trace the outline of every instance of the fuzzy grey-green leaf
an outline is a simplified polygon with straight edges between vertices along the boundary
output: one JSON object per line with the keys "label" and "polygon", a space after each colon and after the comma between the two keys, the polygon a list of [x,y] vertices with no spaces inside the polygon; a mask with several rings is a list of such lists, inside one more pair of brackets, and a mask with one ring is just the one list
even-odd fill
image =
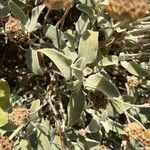
{"label": "fuzzy grey-green leaf", "polygon": [[141,67],[140,65],[133,61],[128,62],[126,61],[121,61],[121,65],[129,72],[134,75],[143,77],[147,77],[150,76],[150,72],[147,70]]}
{"label": "fuzzy grey-green leaf", "polygon": [[63,39],[63,35],[62,31],[57,28],[58,27],[51,25],[49,25],[45,27],[43,31],[46,37],[50,38],[52,41],[54,46],[58,49],[63,49],[66,44]]}
{"label": "fuzzy grey-green leaf", "polygon": [[30,49],[26,52],[25,58],[26,57],[27,66],[33,71],[33,73],[37,74],[38,75],[43,75],[43,71],[40,65],[37,51],[38,50]]}
{"label": "fuzzy grey-green leaf", "polygon": [[118,64],[119,59],[118,58],[117,56],[113,55],[111,56],[109,56],[104,58],[100,61],[99,61],[98,65],[103,67],[106,66],[114,65]]}
{"label": "fuzzy grey-green leaf", "polygon": [[28,23],[26,24],[26,28],[28,32],[31,32],[35,30],[38,23],[38,19],[42,10],[43,10],[45,6],[44,5],[40,5],[36,7],[32,10],[31,20],[28,20]]}
{"label": "fuzzy grey-green leaf", "polygon": [[66,56],[59,52],[54,49],[51,49],[45,48],[43,49],[39,49],[38,52],[42,53],[52,60],[61,72],[64,77],[68,80],[70,79],[71,75],[71,67],[70,67],[72,63],[72,60],[66,57]]}
{"label": "fuzzy grey-green leaf", "polygon": [[99,90],[103,92],[110,97],[119,97],[120,95],[119,91],[118,90],[113,84],[114,83],[111,83],[108,79],[101,75],[102,74],[97,73],[97,74],[92,75],[87,78],[84,83],[85,88],[89,90]]}
{"label": "fuzzy grey-green leaf", "polygon": [[87,16],[87,14],[86,16],[83,12],[76,23],[76,27],[75,25],[76,29],[77,34],[78,32],[78,36],[82,35],[87,29],[89,29],[91,24],[89,18]]}
{"label": "fuzzy grey-green leaf", "polygon": [[80,39],[78,53],[80,58],[81,57],[85,57],[85,62],[86,64],[90,64],[94,62],[96,60],[98,49],[98,32],[92,31],[89,30],[89,31],[84,32],[84,33]]}
{"label": "fuzzy grey-green leaf", "polygon": [[0,109],[1,107],[4,111],[8,111],[11,106],[10,101],[9,97],[10,99],[10,89],[8,84],[4,79],[0,79]]}
{"label": "fuzzy grey-green leaf", "polygon": [[1,127],[8,123],[8,112],[3,111],[3,110],[0,106],[0,127]]}
{"label": "fuzzy grey-green leaf", "polygon": [[93,18],[95,14],[94,15],[94,10],[86,5],[87,4],[79,4],[76,6],[77,8],[78,9],[87,15],[88,15],[88,17],[92,18],[93,20]]}
{"label": "fuzzy grey-green leaf", "polygon": [[68,122],[70,123],[67,123],[71,126],[75,124],[79,119],[84,108],[84,103],[85,99],[84,101],[85,98],[84,93],[80,90],[78,91],[76,91],[72,93],[69,104],[68,105]]}
{"label": "fuzzy grey-green leaf", "polygon": [[9,2],[9,7],[11,11],[15,18],[21,21],[24,26],[26,22],[26,18],[25,14],[21,8],[16,4],[12,1]]}

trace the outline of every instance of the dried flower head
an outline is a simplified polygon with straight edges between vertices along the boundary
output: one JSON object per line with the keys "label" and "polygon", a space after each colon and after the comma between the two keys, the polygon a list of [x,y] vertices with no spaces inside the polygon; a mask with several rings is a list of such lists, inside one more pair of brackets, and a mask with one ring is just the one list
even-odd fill
{"label": "dried flower head", "polygon": [[126,129],[124,129],[127,136],[132,139],[139,140],[139,139],[142,135],[143,134],[143,130],[142,126],[135,122],[129,124],[124,128]]}
{"label": "dried flower head", "polygon": [[129,87],[136,87],[142,83],[142,80],[141,80],[134,76],[127,76],[127,80]]}
{"label": "dried flower head", "polygon": [[17,41],[24,40],[26,37],[26,35],[24,31],[23,26],[21,22],[21,21],[18,20],[11,16],[10,15],[8,21],[5,25],[5,30],[8,35],[9,39],[15,41],[13,40]]}
{"label": "dried flower head", "polygon": [[94,92],[90,92],[88,98],[89,102],[91,103],[91,107],[93,107],[97,109],[99,108],[106,109],[107,103],[108,105],[108,100],[106,95],[100,91],[96,91]]}
{"label": "dried flower head", "polygon": [[147,0],[109,0],[108,10],[112,16],[113,16],[120,20],[127,20],[132,21],[137,19],[145,15],[145,14],[148,10],[148,5]]}
{"label": "dried flower head", "polygon": [[138,139],[142,142],[144,146],[148,148],[149,147],[150,149],[150,129],[145,131],[144,131],[140,139]]}
{"label": "dried flower head", "polygon": [[8,137],[4,136],[0,136],[0,150],[12,150],[13,148],[14,142],[10,140],[9,139]]}
{"label": "dried flower head", "polygon": [[17,106],[19,107],[14,107],[12,112],[10,113],[9,114],[9,121],[15,125],[18,126],[21,124],[26,122],[29,118],[29,112],[26,108],[22,107]]}
{"label": "dried flower head", "polygon": [[57,10],[70,7],[72,5],[73,1],[74,0],[44,0],[44,4],[48,7],[49,10]]}

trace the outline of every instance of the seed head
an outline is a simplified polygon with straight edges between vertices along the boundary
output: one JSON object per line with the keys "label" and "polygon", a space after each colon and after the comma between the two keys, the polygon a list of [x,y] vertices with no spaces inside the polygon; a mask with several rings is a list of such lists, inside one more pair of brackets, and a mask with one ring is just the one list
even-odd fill
{"label": "seed head", "polygon": [[70,7],[72,5],[73,1],[74,0],[44,0],[44,4],[48,7],[49,10],[57,10]]}
{"label": "seed head", "polygon": [[90,92],[88,97],[89,101],[94,108],[98,109],[99,108],[106,109],[107,103],[108,105],[108,100],[106,95],[100,91],[96,91],[94,92]]}
{"label": "seed head", "polygon": [[145,131],[144,131],[140,139],[139,139],[143,144],[145,147],[150,148],[150,129]]}
{"label": "seed head", "polygon": [[15,125],[18,126],[22,124],[23,123],[27,122],[27,121],[29,118],[29,112],[26,108],[22,107],[21,107],[17,106],[19,107],[14,107],[13,110],[9,115],[9,121]]}
{"label": "seed head", "polygon": [[134,122],[129,124],[124,128],[126,129],[124,129],[127,136],[132,139],[139,140],[139,139],[143,133],[143,127],[142,129],[141,125],[137,124],[139,123]]}
{"label": "seed head", "polygon": [[9,139],[8,137],[4,136],[0,136],[0,150],[12,150],[13,148],[14,142],[10,140]]}
{"label": "seed head", "polygon": [[147,0],[109,0],[108,10],[112,16],[113,16],[120,20],[126,20],[133,21],[145,15],[145,14],[148,10],[148,5]]}
{"label": "seed head", "polygon": [[24,31],[23,26],[21,22],[22,21],[18,21],[20,20],[13,18],[15,17],[9,16],[8,22],[5,24],[5,30],[8,35],[9,39],[12,40],[19,41],[20,40],[24,40],[26,37],[26,35]]}

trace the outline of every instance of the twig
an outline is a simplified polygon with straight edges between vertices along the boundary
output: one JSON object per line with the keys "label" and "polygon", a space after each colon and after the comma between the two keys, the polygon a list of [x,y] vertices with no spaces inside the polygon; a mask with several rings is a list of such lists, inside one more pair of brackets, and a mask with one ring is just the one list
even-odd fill
{"label": "twig", "polygon": [[68,8],[67,8],[61,19],[58,21],[56,25],[57,27],[61,24],[62,24],[61,27],[62,29],[64,22],[64,21],[66,18],[69,12],[71,7],[70,7]]}
{"label": "twig", "polygon": [[56,128],[61,140],[61,150],[65,150],[65,146],[63,140],[64,142],[62,132],[61,123],[58,117],[58,113],[52,102],[52,96],[50,90],[47,95],[47,99],[51,109],[52,109],[52,110],[54,114],[54,119],[56,124]]}
{"label": "twig", "polygon": [[48,10],[44,18],[43,26],[45,26],[48,16],[50,12],[50,10]]}
{"label": "twig", "polygon": [[145,32],[150,31],[150,25],[148,25],[140,29],[136,29],[134,30],[128,31],[128,33],[133,34],[137,34]]}
{"label": "twig", "polygon": [[23,124],[21,125],[15,130],[13,132],[9,137],[10,140],[12,140],[18,133],[25,125],[26,124]]}
{"label": "twig", "polygon": [[65,123],[67,119],[67,116],[63,108],[63,105],[61,101],[59,101],[60,111],[61,116],[62,115],[63,120],[62,125],[64,131],[65,125]]}
{"label": "twig", "polygon": [[142,57],[143,55],[148,56],[150,56],[150,52],[141,52],[143,53],[131,54],[125,54],[125,56],[130,57]]}
{"label": "twig", "polygon": [[150,20],[150,16],[146,16],[148,17],[145,17],[141,19],[137,20],[140,21],[149,21]]}
{"label": "twig", "polygon": [[136,122],[146,131],[147,129],[135,118],[130,114],[127,112],[127,114],[130,118]]}
{"label": "twig", "polygon": [[145,108],[150,108],[150,104],[148,103],[140,105],[132,105],[132,107]]}

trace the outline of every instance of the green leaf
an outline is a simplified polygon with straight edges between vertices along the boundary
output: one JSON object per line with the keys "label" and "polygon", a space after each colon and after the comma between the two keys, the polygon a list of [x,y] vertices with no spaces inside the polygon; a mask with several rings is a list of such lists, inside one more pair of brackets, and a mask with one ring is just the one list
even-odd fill
{"label": "green leaf", "polygon": [[47,136],[40,131],[38,129],[39,135],[39,142],[38,142],[41,146],[43,149],[44,150],[50,150],[50,148],[51,150],[50,145],[51,147],[50,142]]}
{"label": "green leaf", "polygon": [[1,127],[7,124],[8,122],[8,112],[3,111],[3,110],[4,109],[0,108],[0,127]]}
{"label": "green leaf", "polygon": [[135,62],[133,61],[129,62],[125,61],[121,61],[121,65],[129,72],[134,75],[143,77],[147,77],[150,76],[150,72],[147,70],[143,68]]}
{"label": "green leaf", "polygon": [[114,83],[112,83],[105,77],[98,73],[93,75],[92,75],[87,78],[84,83],[85,88],[89,90],[99,90],[101,91],[110,97],[119,97],[120,95],[119,91],[118,90],[113,84]]}
{"label": "green leaf", "polygon": [[43,31],[44,35],[50,39],[52,40],[54,46],[58,49],[63,49],[66,44],[63,39],[63,34],[57,27],[52,25],[49,25],[45,27]]}
{"label": "green leaf", "polygon": [[73,34],[71,29],[69,30],[68,30],[64,32],[63,31],[64,36],[67,41],[66,45],[70,48],[76,49],[75,48],[76,41],[74,33]]}
{"label": "green leaf", "polygon": [[[105,121],[105,124],[104,121],[101,122],[103,126],[105,129],[105,130],[110,131],[110,130],[117,133],[118,134],[125,134],[123,125],[119,124],[119,123],[114,121],[110,119],[109,119]],[[106,125],[107,127],[110,129],[106,129]]]}
{"label": "green leaf", "polygon": [[97,56],[98,48],[98,32],[92,31],[88,31],[84,32],[84,33],[80,39],[79,46],[79,50],[78,48],[79,53],[79,57],[85,57],[85,63],[88,64],[89,64],[95,61]]}
{"label": "green leaf", "polygon": [[40,108],[40,100],[39,99],[34,101],[33,101],[30,108],[30,122],[31,120],[35,120],[39,119],[38,111]]}
{"label": "green leaf", "polygon": [[88,138],[85,138],[87,147],[89,148],[87,149],[94,150],[95,150],[99,148],[99,144],[101,144],[99,142]]}
{"label": "green leaf", "polygon": [[38,111],[40,107],[40,100],[38,100],[40,99],[33,101],[30,108],[30,112],[33,113]]}
{"label": "green leaf", "polygon": [[[33,137],[36,137],[34,136],[38,133],[36,133],[36,128],[34,124],[29,124],[26,128],[26,134],[30,139],[28,140],[33,139]],[[31,122],[31,118],[29,121]],[[34,139],[34,140],[35,140],[36,139]],[[31,141],[30,142],[31,144]]]}
{"label": "green leaf", "polygon": [[[147,116],[145,117],[149,117],[150,115],[150,107],[143,107],[145,106],[139,108],[140,112],[140,114],[143,114]],[[135,106],[136,108],[136,105]]]}
{"label": "green leaf", "polygon": [[100,142],[99,144],[99,142],[88,138],[84,138],[83,136],[78,136],[78,137],[77,141],[80,147],[84,150],[97,150],[99,147]]}
{"label": "green leaf", "polygon": [[103,67],[107,66],[114,65],[118,64],[119,60],[117,56],[113,55],[111,56],[110,56],[103,58],[101,61],[100,60],[98,64],[101,68],[101,65]]}
{"label": "green leaf", "polygon": [[100,16],[99,16],[97,20],[97,25],[102,28],[105,27],[111,26],[110,25],[109,21],[107,21],[104,17]]}
{"label": "green leaf", "polygon": [[8,17],[9,12],[10,14],[9,6],[7,4],[4,8],[3,5],[1,9],[1,5],[0,3],[1,12],[1,16],[4,17]]}
{"label": "green leaf", "polygon": [[82,113],[84,108],[85,98],[84,93],[80,90],[81,91],[72,92],[72,93],[69,104],[68,105],[68,121],[70,126],[74,125],[80,118],[81,114]]}
{"label": "green leaf", "polygon": [[85,62],[84,64],[85,58],[83,57],[80,58],[71,66],[77,68],[81,71],[83,71],[85,67]]}
{"label": "green leaf", "polygon": [[82,150],[79,145],[75,143],[74,146],[74,150]]}
{"label": "green leaf", "polygon": [[122,95],[122,98],[124,102],[133,103],[134,103],[136,98],[129,95]]}
{"label": "green leaf", "polygon": [[73,48],[69,47],[66,46],[63,50],[64,55],[72,60],[73,63],[78,57],[77,53]]}
{"label": "green leaf", "polygon": [[91,1],[89,0],[79,0],[80,3],[85,4],[88,6],[91,6]]}
{"label": "green leaf", "polygon": [[50,49],[46,48],[44,49],[39,49],[38,52],[42,53],[52,60],[61,72],[64,77],[68,80],[70,79],[71,75],[71,67],[70,67],[72,63],[72,60],[66,57],[66,56],[59,52],[54,49]]}
{"label": "green leaf", "polygon": [[91,68],[87,67],[86,67],[83,72],[84,74],[84,76],[88,76],[88,75],[92,74],[93,70]]}
{"label": "green leaf", "polygon": [[27,150],[31,148],[29,145],[29,141],[26,139],[21,139],[20,144],[19,142],[21,150]]}
{"label": "green leaf", "polygon": [[79,4],[76,6],[77,8],[78,9],[87,15],[89,15],[87,16],[93,19],[94,19],[95,14],[94,13],[94,9],[92,9],[85,4]]}
{"label": "green leaf", "polygon": [[76,30],[78,34],[78,35],[82,35],[86,30],[90,28],[90,21],[87,15],[86,15],[82,13],[77,22],[76,23]]}
{"label": "green leaf", "polygon": [[126,110],[130,109],[132,106],[133,105],[123,102],[123,100],[121,99],[117,99],[109,101],[109,103],[107,107],[107,112],[108,116],[114,117],[122,113]]}
{"label": "green leaf", "polygon": [[24,12],[23,11],[19,6],[12,1],[10,1],[9,4],[9,8],[11,11],[11,12],[15,18],[21,21],[24,26],[26,22],[26,17]]}
{"label": "green leaf", "polygon": [[8,83],[3,79],[1,79],[0,82],[0,109],[1,107],[4,111],[8,111],[8,110],[11,106],[9,98],[10,98],[10,91]]}
{"label": "green leaf", "polygon": [[38,17],[39,19],[40,14],[44,8],[46,6],[44,5],[40,5],[38,6],[34,8],[33,7],[31,18],[31,20],[28,20],[27,25],[26,23],[26,28],[28,32],[31,32],[35,30],[37,26],[38,22]]}
{"label": "green leaf", "polygon": [[91,133],[98,132],[96,131],[100,130],[100,118],[99,117],[95,115],[93,119],[92,119],[90,123],[86,128],[86,130],[85,128],[86,132]]}
{"label": "green leaf", "polygon": [[32,72],[38,75],[43,75],[43,72],[40,65],[38,55],[37,50],[31,49],[29,49],[26,53],[25,55],[28,68],[32,70]]}
{"label": "green leaf", "polygon": [[53,138],[55,139],[51,142],[51,146],[50,149],[55,150],[60,150],[59,146],[60,148],[61,146],[61,140],[60,136],[57,136],[57,135]]}
{"label": "green leaf", "polygon": [[27,9],[31,8],[31,6],[27,4],[26,5],[23,1],[17,0],[11,0],[21,8],[23,9],[21,10],[29,10]]}
{"label": "green leaf", "polygon": [[99,3],[99,6],[108,6],[109,2],[109,0],[104,0],[103,2]]}
{"label": "green leaf", "polygon": [[37,124],[38,129],[44,133],[44,134],[49,135],[50,132],[54,132],[50,124],[50,121],[47,119],[42,118],[42,119],[41,123]]}
{"label": "green leaf", "polygon": [[7,5],[9,0],[1,0],[0,3],[0,9],[4,8],[5,6],[6,8],[6,4]]}
{"label": "green leaf", "polygon": [[66,56],[59,52],[54,49],[50,49],[46,48],[45,49],[33,50],[35,49],[28,50],[26,53],[26,59],[28,67],[36,74],[41,75],[43,74],[43,71],[42,70],[39,62],[40,62],[39,58],[40,58],[38,54],[41,53],[45,55],[52,60],[61,72],[63,75],[67,80],[70,79],[71,75],[71,67],[70,67],[72,63],[72,60],[68,59]]}
{"label": "green leaf", "polygon": [[78,79],[72,82],[69,83],[71,84],[68,84],[68,90],[75,91],[80,90],[82,85],[82,81]]}
{"label": "green leaf", "polygon": [[71,67],[73,70],[73,72],[77,78],[78,79],[81,81],[82,81],[83,75],[83,71],[85,67],[85,62],[84,64],[85,58],[79,58],[75,63],[71,65]]}

